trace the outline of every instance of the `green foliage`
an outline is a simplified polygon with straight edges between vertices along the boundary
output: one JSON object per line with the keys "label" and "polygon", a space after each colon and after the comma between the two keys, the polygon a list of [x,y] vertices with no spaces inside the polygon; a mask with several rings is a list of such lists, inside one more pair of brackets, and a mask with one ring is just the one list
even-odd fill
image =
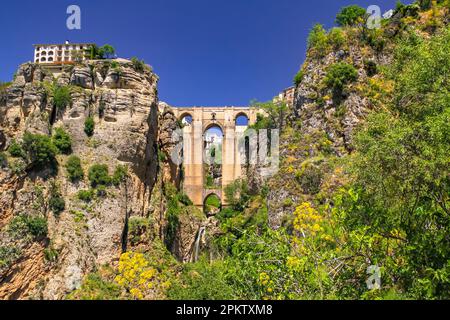
{"label": "green foliage", "polygon": [[357,5],[353,5],[342,8],[341,10],[336,17],[336,23],[340,26],[353,26],[362,24],[365,22],[366,14],[366,9],[363,8]]}
{"label": "green foliage", "polygon": [[313,51],[312,52],[318,57],[323,57],[328,52],[329,48],[329,44],[326,30],[324,29],[323,25],[319,24],[316,24],[311,31],[308,37],[307,44],[308,42],[308,49]]}
{"label": "green foliage", "polygon": [[312,164],[307,164],[296,176],[297,179],[302,189],[305,194],[317,194],[320,190],[321,185],[323,178],[323,173],[321,169],[317,166]]}
{"label": "green foliage", "polygon": [[57,261],[58,260],[59,252],[55,249],[51,247],[44,249],[44,256],[46,261],[49,262],[53,263]]}
{"label": "green foliage", "polygon": [[40,239],[47,236],[47,221],[44,217],[38,216],[30,216],[22,214],[13,218],[9,224],[7,229],[9,234],[16,239],[22,239],[31,236],[36,240]]}
{"label": "green foliage", "polygon": [[294,80],[294,84],[297,86],[301,83],[304,77],[304,72],[303,70],[299,70],[299,72],[295,75]]}
{"label": "green foliage", "polygon": [[71,95],[71,90],[69,86],[64,86],[56,85],[56,84],[51,86],[51,94],[53,98],[52,103],[53,101],[53,106],[58,110],[62,110],[66,108],[67,106],[71,104],[72,100]]}
{"label": "green foliage", "polygon": [[87,48],[85,53],[88,58],[92,60],[105,59],[109,59],[114,57],[115,51],[114,47],[113,47],[109,45],[105,45],[99,48],[96,44],[89,46],[89,48]]}
{"label": "green foliage", "polygon": [[336,50],[340,49],[345,43],[346,42],[346,38],[344,33],[342,29],[340,28],[332,28],[329,33],[328,36],[328,41],[333,47]]}
{"label": "green foliage", "polygon": [[358,73],[356,68],[352,65],[348,64],[344,62],[339,62],[332,65],[328,68],[326,78],[325,76],[324,82],[328,87],[333,89],[338,92],[342,91],[345,85],[352,82],[356,81],[358,77]]}
{"label": "green foliage", "polygon": [[211,264],[207,259],[203,259],[195,264],[186,265],[178,282],[175,282],[168,291],[168,298],[175,300],[230,300],[235,298],[235,295],[231,286],[226,281],[224,264],[218,261]]}
{"label": "green foliage", "polygon": [[89,118],[86,118],[84,126],[84,131],[88,137],[92,137],[94,133],[95,126],[95,122],[93,118],[91,117],[87,117]]}
{"label": "green foliage", "polygon": [[344,226],[353,230],[351,236],[361,236],[372,260],[383,267],[388,277],[384,277],[385,284],[418,299],[449,299],[450,269],[448,262],[450,244],[447,236],[450,231],[449,204],[450,179],[448,175],[450,147],[448,135],[450,128],[450,92],[446,84],[450,67],[450,30],[446,31],[425,41],[417,41],[416,37],[410,35],[400,42],[389,74],[395,85],[391,102],[386,110],[376,112],[369,117],[366,125],[359,132],[356,139],[357,156],[353,163],[355,181],[352,189],[335,201]]}
{"label": "green foliage", "polygon": [[20,158],[25,158],[26,156],[25,152],[22,147],[23,146],[15,141],[17,140],[12,140],[10,145],[8,149],[9,154],[13,157]]}
{"label": "green foliage", "polygon": [[123,165],[118,165],[115,170],[111,179],[112,184],[116,186],[118,186],[126,179],[128,172],[128,167]]}
{"label": "green foliage", "polygon": [[146,69],[147,68],[145,62],[142,60],[137,59],[139,58],[134,57],[130,59],[132,60],[131,61],[135,70],[135,71],[140,72],[144,72]]}
{"label": "green foliage", "polygon": [[116,300],[121,298],[122,288],[116,283],[114,281],[104,277],[101,273],[97,272],[98,273],[92,273],[87,275],[83,282],[81,287],[77,290],[71,293],[68,297],[69,300]]}
{"label": "green foliage", "polygon": [[0,246],[0,270],[9,268],[20,256],[21,255],[21,251],[18,247],[12,246]]}
{"label": "green foliage", "polygon": [[376,63],[372,60],[364,60],[364,67],[368,76],[371,77],[377,74],[378,72],[378,67]]}
{"label": "green foliage", "polygon": [[37,169],[43,169],[49,167],[55,167],[57,163],[56,160],[56,154],[58,153],[58,149],[54,145],[50,137],[43,135],[33,134],[26,132],[23,138],[23,148],[27,154],[31,167]]}
{"label": "green foliage", "polygon": [[56,128],[52,137],[52,141],[54,145],[59,151],[60,152],[64,154],[70,154],[72,150],[72,141],[70,135],[63,129],[65,128]]}
{"label": "green foliage", "polygon": [[49,207],[53,212],[56,215],[58,215],[65,210],[65,201],[59,189],[59,187],[54,181],[51,185],[50,192]]}
{"label": "green foliage", "polygon": [[78,191],[77,196],[78,199],[86,202],[90,202],[94,199],[95,193],[96,192],[92,189],[88,189],[90,190],[82,190]]}
{"label": "green foliage", "polygon": [[179,202],[186,206],[192,206],[193,204],[192,200],[186,194],[182,192],[180,192],[179,194],[178,192],[177,198]]}
{"label": "green foliage", "polygon": [[109,170],[107,165],[103,164],[94,164],[94,165],[90,167],[88,175],[89,180],[91,183],[92,187],[102,186],[106,186],[110,184],[111,182],[111,178],[109,175]]}
{"label": "green foliage", "polygon": [[75,182],[83,179],[84,177],[84,173],[81,165],[81,161],[79,157],[73,155],[69,157],[66,163],[66,168],[69,179],[73,182]]}
{"label": "green foliage", "polygon": [[235,180],[234,182],[228,185],[225,189],[225,195],[227,201],[235,211],[242,211],[247,205],[250,198],[249,192],[248,185],[247,181],[243,180]]}
{"label": "green foliage", "polygon": [[135,216],[134,216],[129,219],[128,226],[128,238],[132,246],[133,245],[137,245],[142,240],[143,236],[148,231],[150,224],[150,223],[149,219],[141,217]]}

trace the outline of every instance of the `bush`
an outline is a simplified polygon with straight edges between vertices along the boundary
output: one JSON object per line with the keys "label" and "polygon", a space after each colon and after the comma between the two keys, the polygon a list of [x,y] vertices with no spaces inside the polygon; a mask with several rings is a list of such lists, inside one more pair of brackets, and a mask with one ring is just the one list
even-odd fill
{"label": "bush", "polygon": [[66,86],[53,85],[52,88],[53,101],[53,105],[56,109],[61,110],[65,109],[71,102],[71,96],[70,87]]}
{"label": "bush", "polygon": [[10,145],[8,149],[9,154],[13,157],[20,158],[24,158],[26,157],[25,152],[20,144],[15,141],[17,140],[12,140]]}
{"label": "bush", "polygon": [[32,134],[27,132],[24,136],[23,141],[23,147],[27,154],[30,161],[32,167],[38,169],[45,168],[49,166],[55,166],[57,162],[56,161],[56,154],[58,153],[58,149],[54,146],[51,140],[48,136],[36,134]]}
{"label": "bush", "polygon": [[88,202],[92,201],[95,195],[93,189],[88,189],[90,190],[82,190],[78,191],[77,196],[78,199],[83,201]]}
{"label": "bush", "polygon": [[100,186],[97,186],[96,193],[97,197],[105,197],[107,194],[106,186],[102,185],[98,185]]}
{"label": "bush", "polygon": [[355,26],[355,25],[364,23],[366,14],[366,9],[363,8],[357,5],[352,5],[350,6],[344,7],[338,14],[336,18],[336,23],[340,26]]}
{"label": "bush", "polygon": [[59,151],[60,153],[67,154],[71,153],[72,147],[72,141],[70,135],[62,128],[56,128],[52,138],[52,141],[55,146]]}
{"label": "bush", "polygon": [[345,43],[346,39],[343,31],[339,28],[332,28],[328,35],[328,40],[329,42],[336,50],[342,47]]}
{"label": "bush", "polygon": [[303,79],[304,75],[304,71],[302,70],[301,70],[295,75],[294,79],[294,83],[297,87],[300,84]]}
{"label": "bush", "polygon": [[88,176],[92,186],[95,187],[99,185],[101,185],[105,186],[110,184],[111,183],[111,179],[109,175],[108,165],[96,164],[92,166],[91,166],[89,170],[89,174]]}
{"label": "bush", "polygon": [[313,50],[316,55],[320,57],[322,57],[327,54],[329,47],[328,39],[326,31],[321,24],[316,24],[311,31],[308,37],[308,49]]}
{"label": "bush", "polygon": [[345,85],[349,83],[357,80],[358,76],[358,72],[354,66],[343,62],[339,62],[329,67],[327,74],[324,81],[327,86],[337,91],[341,91]]}
{"label": "bush", "polygon": [[20,249],[16,247],[12,246],[0,246],[0,270],[3,268],[7,268],[11,266],[14,262],[16,260],[20,257],[21,253]]}
{"label": "bush", "polygon": [[70,156],[67,161],[66,164],[66,168],[69,179],[73,182],[75,182],[83,179],[84,177],[84,173],[81,165],[81,161],[79,157],[75,156]]}
{"label": "bush", "polygon": [[94,119],[92,117],[88,117],[85,121],[85,124],[84,131],[88,137],[92,137],[94,133],[95,125]]}
{"label": "bush", "polygon": [[127,166],[122,165],[118,165],[115,170],[114,172],[111,180],[112,182],[115,186],[119,186],[125,179],[127,175],[128,171],[128,170]]}
{"label": "bush", "polygon": [[378,70],[377,63],[372,60],[364,60],[364,67],[366,72],[369,77],[371,77],[377,74]]}
{"label": "bush", "polygon": [[139,72],[143,72],[145,70],[146,66],[145,62],[142,60],[137,59],[139,58],[133,57],[131,60],[134,69]]}
{"label": "bush", "polygon": [[59,187],[54,183],[53,182],[51,188],[50,192],[49,207],[52,210],[55,215],[58,215],[65,210],[65,201],[61,194],[59,190]]}
{"label": "bush", "polygon": [[323,174],[321,170],[317,167],[313,165],[308,165],[296,177],[302,189],[305,194],[316,194],[320,191],[321,183],[322,185]]}
{"label": "bush", "polygon": [[147,232],[149,225],[149,220],[145,218],[141,217],[138,217],[134,216],[129,219],[129,240],[132,245],[137,245],[141,240],[143,235]]}
{"label": "bush", "polygon": [[12,219],[12,220],[8,226],[8,233],[16,239],[25,238],[30,235],[34,237],[35,239],[39,239],[46,236],[48,231],[47,226],[47,220],[43,217],[36,216],[36,217],[24,215],[20,215]]}
{"label": "bush", "polygon": [[184,193],[180,192],[177,196],[178,201],[186,206],[190,206],[194,204],[193,203],[189,197]]}

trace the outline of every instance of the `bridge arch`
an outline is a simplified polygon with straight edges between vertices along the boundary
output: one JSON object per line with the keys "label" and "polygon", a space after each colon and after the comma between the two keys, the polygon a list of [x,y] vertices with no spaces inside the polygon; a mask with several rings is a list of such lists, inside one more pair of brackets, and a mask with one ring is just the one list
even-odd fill
{"label": "bridge arch", "polygon": [[242,112],[239,112],[235,115],[234,122],[236,126],[248,126],[250,119],[249,115],[245,112],[241,111]]}
{"label": "bridge arch", "polygon": [[211,191],[206,193],[205,192],[206,196],[204,196],[203,205],[203,210],[206,215],[214,215],[218,213],[222,208],[222,204],[221,191],[216,190],[218,191]]}

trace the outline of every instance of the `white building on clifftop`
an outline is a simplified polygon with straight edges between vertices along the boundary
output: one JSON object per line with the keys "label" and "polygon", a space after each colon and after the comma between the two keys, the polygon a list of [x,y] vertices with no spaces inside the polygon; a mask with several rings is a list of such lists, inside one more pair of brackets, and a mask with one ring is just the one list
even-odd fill
{"label": "white building on clifftop", "polygon": [[41,64],[51,64],[55,65],[70,64],[77,61],[81,61],[86,60],[86,51],[90,46],[95,44],[89,43],[69,43],[67,40],[65,44],[38,44],[34,45],[35,50],[34,53],[34,57],[33,62]]}

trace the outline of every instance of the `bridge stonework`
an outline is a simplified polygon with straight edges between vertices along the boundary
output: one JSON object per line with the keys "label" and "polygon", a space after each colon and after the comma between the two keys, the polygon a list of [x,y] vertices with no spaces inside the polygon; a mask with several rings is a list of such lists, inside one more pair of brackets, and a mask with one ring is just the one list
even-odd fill
{"label": "bridge stonework", "polygon": [[[236,119],[242,115],[246,116],[248,120],[248,125],[253,125],[256,121],[258,113],[262,113],[260,109],[245,107],[170,107],[177,119],[181,120],[187,116],[192,116],[192,123],[183,128],[183,147],[184,191],[190,198],[196,207],[203,207],[206,197],[213,193],[220,197],[223,205],[227,205],[224,191],[225,187],[243,175],[241,163],[245,163],[245,159],[241,160],[241,155],[239,151],[239,138],[248,126],[236,126]],[[204,136],[207,130],[215,126],[220,127],[223,133],[222,160],[222,186],[221,190],[210,190],[205,188],[204,165]]]}

